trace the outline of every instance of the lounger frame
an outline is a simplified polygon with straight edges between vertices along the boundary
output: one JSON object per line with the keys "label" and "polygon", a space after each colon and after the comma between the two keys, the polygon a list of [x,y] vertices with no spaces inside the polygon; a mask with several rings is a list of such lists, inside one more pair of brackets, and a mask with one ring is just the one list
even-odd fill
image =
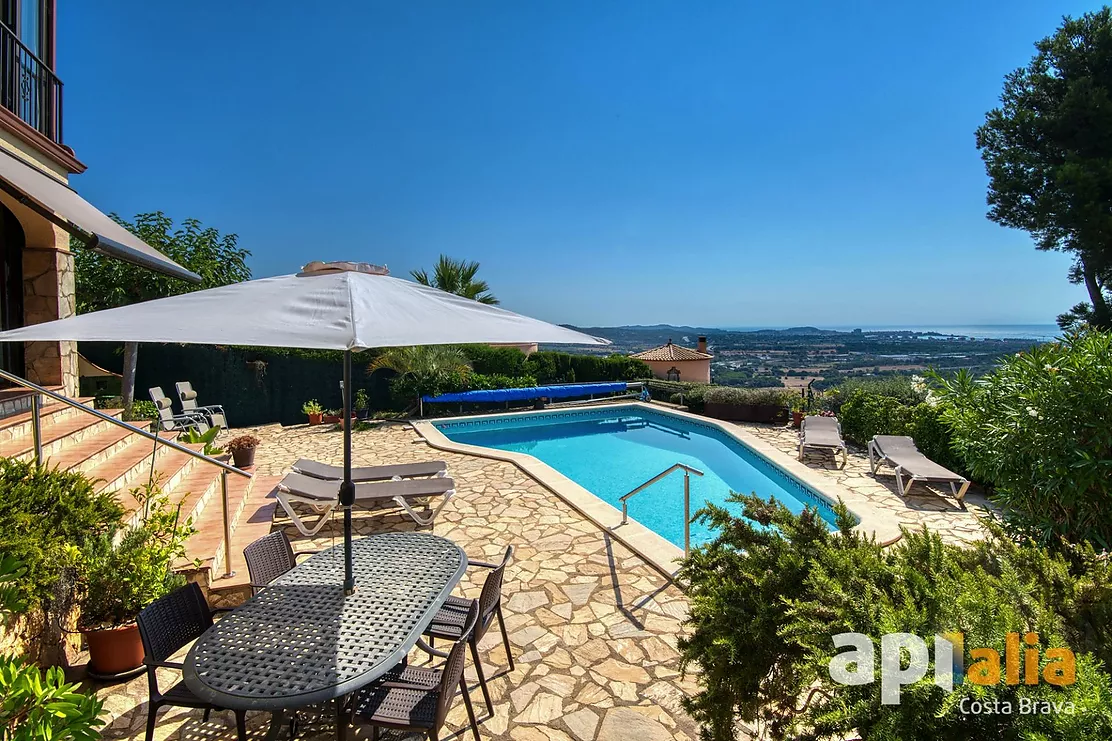
{"label": "lounger frame", "polygon": [[[798,460],[803,461],[806,448],[831,451],[835,457],[835,463],[837,463],[837,454],[840,450],[842,456],[841,468],[845,468],[848,462],[848,450],[843,438],[840,444],[810,443],[804,443],[804,421],[799,432],[798,455]],[[836,421],[839,438],[842,435],[840,422]]]}
{"label": "lounger frame", "polygon": [[[279,483],[275,493],[277,500],[301,534],[307,537],[315,536],[330,520],[330,515],[339,505],[339,499],[327,500],[301,495],[296,492],[284,487]],[[435,508],[428,507],[429,513],[424,517],[414,509],[403,495],[362,500],[368,504],[373,503],[380,504],[392,501],[403,510],[420,526],[431,526],[440,512],[454,496],[456,490],[452,488],[441,494],[442,500]],[[297,513],[294,507],[295,503],[307,506],[317,515],[316,521],[311,523]],[[356,498],[355,504],[360,505],[360,499]],[[426,499],[432,495],[422,495]]]}
{"label": "lounger frame", "polygon": [[[958,503],[962,504],[971,482],[967,479],[956,474],[957,479],[915,476],[886,456],[873,440],[869,441],[868,450],[872,475],[876,475],[880,463],[882,462],[892,467],[895,473],[898,488],[901,496],[906,497],[910,491],[913,484],[917,481],[925,483],[945,483],[949,484],[952,494]],[[906,485],[903,483],[906,476]]]}

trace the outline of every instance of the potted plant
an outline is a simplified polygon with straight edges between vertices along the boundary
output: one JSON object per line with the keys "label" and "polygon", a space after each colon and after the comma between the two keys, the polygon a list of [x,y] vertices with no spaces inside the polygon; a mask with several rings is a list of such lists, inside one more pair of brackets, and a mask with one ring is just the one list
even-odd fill
{"label": "potted plant", "polygon": [[323,410],[323,422],[326,424],[332,424],[340,422],[342,419],[342,410],[338,408],[334,408],[330,409]]}
{"label": "potted plant", "polygon": [[304,403],[302,407],[302,412],[307,415],[310,425],[318,425],[322,423],[323,409],[321,405],[315,400],[309,400]]}
{"label": "potted plant", "polygon": [[235,467],[242,469],[254,465],[255,452],[257,447],[260,442],[259,438],[250,434],[246,434],[235,437],[227,443],[227,448],[231,452]]}
{"label": "potted plant", "polygon": [[117,533],[107,533],[91,540],[80,554],[81,615],[77,626],[89,645],[91,674],[110,677],[142,667],[144,652],[135,619],[142,609],[185,583],[185,578],[173,571],[174,563],[185,556],[184,543],[195,531],[190,520],[180,521],[180,505],[172,508],[155,485],[131,491],[142,509],[149,513],[140,525],[126,529],[120,538]]}
{"label": "potted plant", "polygon": [[792,419],[792,427],[797,428],[801,426],[803,418],[808,414],[808,401],[805,396],[800,395],[793,398],[791,405]]}
{"label": "potted plant", "polygon": [[369,414],[369,395],[365,389],[360,388],[356,390],[354,397],[354,409],[357,418],[362,420],[368,418]]}

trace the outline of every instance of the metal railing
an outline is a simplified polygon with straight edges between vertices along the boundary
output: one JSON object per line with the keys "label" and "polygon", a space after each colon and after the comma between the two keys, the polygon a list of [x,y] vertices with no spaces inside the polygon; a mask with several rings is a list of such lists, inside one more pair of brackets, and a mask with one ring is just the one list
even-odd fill
{"label": "metal railing", "polygon": [[71,399],[4,370],[0,368],[0,377],[35,392],[32,398],[32,433],[36,462],[42,463],[41,410],[42,406],[41,397],[45,396],[150,440],[154,443],[151,459],[152,473],[156,462],[157,446],[161,444],[189,456],[216,466],[221,469],[221,488],[224,542],[224,573],[221,578],[226,578],[236,575],[231,569],[231,527],[229,509],[227,475],[231,473],[250,479],[253,475],[236,467],[171,440],[161,438],[158,434],[147,431]]}
{"label": "metal railing", "polygon": [[621,525],[628,524],[628,500],[651,485],[661,480],[677,470],[683,470],[684,474],[684,554],[688,555],[690,548],[690,526],[691,522],[690,507],[690,475],[694,474],[701,477],[705,474],[699,470],[681,463],[677,462],[665,470],[643,483],[624,495],[620,499],[622,506],[622,518]]}
{"label": "metal railing", "polygon": [[0,22],[0,105],[17,115],[20,119],[56,143],[62,144],[62,83],[49,66],[31,51],[10,28]]}

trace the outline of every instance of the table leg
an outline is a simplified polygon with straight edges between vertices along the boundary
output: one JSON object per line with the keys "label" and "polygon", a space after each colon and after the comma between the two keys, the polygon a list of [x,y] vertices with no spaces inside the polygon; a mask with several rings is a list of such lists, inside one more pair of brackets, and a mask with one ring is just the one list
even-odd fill
{"label": "table leg", "polygon": [[349,698],[345,697],[335,699],[336,727],[336,737],[337,741],[345,741],[348,723],[348,714],[345,705],[345,701]]}
{"label": "table leg", "polygon": [[277,741],[282,729],[285,724],[285,711],[279,710],[272,713],[269,727],[265,739],[268,741]]}

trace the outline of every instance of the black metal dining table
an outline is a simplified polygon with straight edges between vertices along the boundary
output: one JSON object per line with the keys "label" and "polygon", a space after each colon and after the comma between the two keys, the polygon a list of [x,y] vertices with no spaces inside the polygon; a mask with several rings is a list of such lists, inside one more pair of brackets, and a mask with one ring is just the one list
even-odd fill
{"label": "black metal dining table", "polygon": [[343,698],[377,679],[399,662],[417,642],[466,569],[467,557],[455,542],[429,533],[402,532],[373,535],[353,541],[353,565],[358,587],[353,594],[344,596],[344,553],[339,545],[310,557],[216,623],[198,639],[185,658],[183,674],[187,686],[198,697],[216,706],[232,709],[273,711],[269,736],[276,736],[284,722],[285,712],[335,699],[338,737],[344,735]]}

